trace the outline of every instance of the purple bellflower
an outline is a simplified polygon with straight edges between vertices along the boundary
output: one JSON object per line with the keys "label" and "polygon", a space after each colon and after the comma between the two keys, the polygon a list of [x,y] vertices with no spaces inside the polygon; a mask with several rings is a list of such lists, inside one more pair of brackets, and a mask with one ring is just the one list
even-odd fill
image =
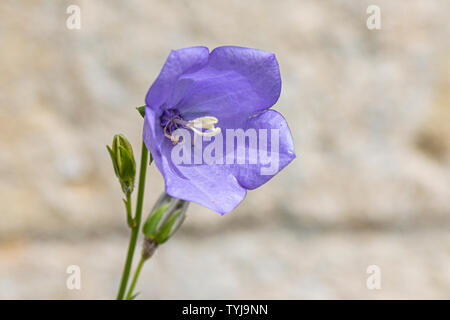
{"label": "purple bellflower", "polygon": [[[281,81],[278,63],[274,54],[254,49],[230,46],[217,47],[210,53],[207,47],[192,47],[171,51],[159,75],[147,93],[143,137],[145,144],[152,154],[155,164],[164,177],[166,193],[173,197],[198,203],[223,215],[231,211],[244,199],[247,190],[255,189],[265,183],[295,158],[293,139],[285,119],[277,111],[269,109],[279,99],[281,88]],[[215,161],[201,159],[207,155]],[[185,160],[174,159],[180,155]]]}

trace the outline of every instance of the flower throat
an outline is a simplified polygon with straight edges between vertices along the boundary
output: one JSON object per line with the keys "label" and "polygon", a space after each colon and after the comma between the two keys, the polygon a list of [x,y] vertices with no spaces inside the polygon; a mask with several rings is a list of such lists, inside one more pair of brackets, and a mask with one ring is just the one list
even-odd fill
{"label": "flower throat", "polygon": [[[193,144],[195,144],[195,140],[197,135],[202,136],[214,136],[220,133],[221,131],[220,127],[215,127],[215,124],[218,123],[218,118],[211,116],[207,116],[201,117],[188,121],[186,121],[182,118],[180,112],[176,109],[172,108],[164,110],[164,111],[160,118],[160,123],[163,128],[164,136],[170,139],[173,145],[180,143],[180,139],[180,135],[175,134],[175,131],[180,128],[185,128],[193,131],[194,135],[193,140]],[[183,143],[182,139],[181,143]]]}

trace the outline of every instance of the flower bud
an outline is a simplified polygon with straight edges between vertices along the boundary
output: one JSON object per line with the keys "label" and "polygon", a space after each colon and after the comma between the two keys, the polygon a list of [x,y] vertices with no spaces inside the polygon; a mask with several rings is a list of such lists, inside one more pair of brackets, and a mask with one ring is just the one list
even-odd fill
{"label": "flower bud", "polygon": [[143,226],[142,230],[146,239],[155,242],[157,246],[167,241],[178,229],[184,221],[189,203],[188,201],[177,199],[171,197],[165,193],[163,193],[155,205]]}
{"label": "flower bud", "polygon": [[108,151],[111,157],[115,173],[118,178],[124,193],[127,194],[132,192],[134,188],[134,184],[136,171],[136,165],[133,152],[132,147],[128,140],[122,134],[118,134],[114,136],[112,145],[111,147],[107,146]]}

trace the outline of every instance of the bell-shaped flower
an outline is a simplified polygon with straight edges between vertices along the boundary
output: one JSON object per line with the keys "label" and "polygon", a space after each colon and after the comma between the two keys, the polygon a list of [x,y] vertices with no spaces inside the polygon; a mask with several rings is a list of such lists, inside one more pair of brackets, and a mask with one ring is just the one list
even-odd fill
{"label": "bell-shaped flower", "polygon": [[281,81],[278,63],[274,54],[259,50],[240,47],[226,46],[216,48],[211,53],[207,47],[193,47],[172,51],[166,61],[159,75],[149,90],[146,97],[145,120],[143,136],[145,143],[165,181],[165,191],[172,197],[198,203],[221,214],[227,213],[234,209],[245,197],[247,190],[255,189],[268,181],[295,158],[293,139],[286,121],[281,114],[271,108],[279,99],[281,88]]}

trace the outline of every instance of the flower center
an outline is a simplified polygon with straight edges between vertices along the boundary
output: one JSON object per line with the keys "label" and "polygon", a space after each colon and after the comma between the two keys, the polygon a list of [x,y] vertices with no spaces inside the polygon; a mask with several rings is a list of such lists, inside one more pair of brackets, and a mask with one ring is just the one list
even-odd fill
{"label": "flower center", "polygon": [[185,121],[181,116],[180,112],[176,109],[171,108],[164,111],[160,118],[160,123],[163,128],[165,136],[171,140],[174,145],[180,142],[180,136],[173,132],[180,128],[184,128],[192,130],[194,134],[193,140],[193,144],[195,144],[196,136],[214,136],[220,133],[221,131],[220,127],[215,127],[215,124],[218,123],[218,119],[214,117],[210,116],[206,116],[197,118],[189,121]]}

